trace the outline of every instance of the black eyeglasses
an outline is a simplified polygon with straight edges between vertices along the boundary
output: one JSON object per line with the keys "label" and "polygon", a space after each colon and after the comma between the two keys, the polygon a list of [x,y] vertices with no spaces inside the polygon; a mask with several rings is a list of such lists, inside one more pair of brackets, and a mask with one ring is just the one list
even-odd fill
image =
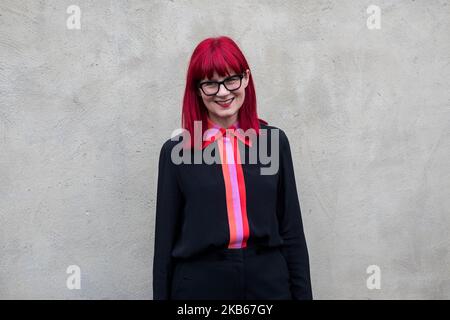
{"label": "black eyeglasses", "polygon": [[226,78],[222,81],[219,82],[215,81],[206,81],[199,83],[199,87],[206,96],[211,96],[215,95],[219,92],[220,88],[220,85],[223,84],[226,89],[231,92],[237,90],[241,87],[242,81],[243,76],[244,78],[244,74],[240,74],[238,75],[234,75]]}

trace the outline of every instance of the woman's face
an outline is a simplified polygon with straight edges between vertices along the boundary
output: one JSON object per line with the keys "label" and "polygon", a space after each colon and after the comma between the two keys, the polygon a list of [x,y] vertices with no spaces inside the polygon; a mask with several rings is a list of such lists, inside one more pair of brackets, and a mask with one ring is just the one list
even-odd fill
{"label": "woman's face", "polygon": [[[207,96],[200,88],[198,89],[204,103],[208,111],[210,119],[220,124],[226,124],[230,125],[237,120],[238,112],[242,106],[245,98],[245,89],[248,84],[250,70],[247,69],[244,74],[240,88],[236,90],[232,91],[227,90],[223,84],[220,85],[219,90],[215,95]],[[206,81],[221,81],[232,76],[236,75],[238,74],[230,70],[229,75],[231,76],[219,77],[215,71],[211,79],[204,78],[201,82],[202,83]]]}

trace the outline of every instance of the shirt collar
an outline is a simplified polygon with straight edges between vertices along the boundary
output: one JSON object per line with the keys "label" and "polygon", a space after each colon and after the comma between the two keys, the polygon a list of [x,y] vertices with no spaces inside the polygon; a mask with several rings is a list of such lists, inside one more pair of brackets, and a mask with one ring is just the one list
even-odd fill
{"label": "shirt collar", "polygon": [[208,132],[204,142],[203,141],[202,149],[203,149],[210,144],[216,140],[221,139],[229,133],[235,136],[242,142],[251,147],[252,143],[250,139],[244,135],[241,130],[235,130],[239,128],[239,121],[234,122],[230,127],[226,129],[214,122],[207,116],[207,124]]}

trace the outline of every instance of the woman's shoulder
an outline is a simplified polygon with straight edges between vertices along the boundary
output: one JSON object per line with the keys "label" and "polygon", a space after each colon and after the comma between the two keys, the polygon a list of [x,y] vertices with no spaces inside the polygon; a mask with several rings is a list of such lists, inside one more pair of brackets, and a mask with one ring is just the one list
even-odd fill
{"label": "woman's shoulder", "polygon": [[160,152],[162,153],[166,153],[168,152],[170,153],[175,146],[180,143],[182,134],[181,133],[165,140],[162,144]]}

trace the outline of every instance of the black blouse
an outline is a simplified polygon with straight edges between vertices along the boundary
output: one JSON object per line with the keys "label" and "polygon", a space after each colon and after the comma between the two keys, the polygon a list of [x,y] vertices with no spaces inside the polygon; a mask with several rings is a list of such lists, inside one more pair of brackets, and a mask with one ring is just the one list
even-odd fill
{"label": "black blouse", "polygon": [[[194,152],[206,152],[190,149],[191,164],[186,163],[176,164],[171,161],[171,150],[182,141],[169,139],[162,146],[159,159],[155,229],[155,242],[153,268],[153,296],[154,300],[170,299],[170,291],[174,267],[177,258],[186,258],[196,256],[211,250],[230,247],[230,237],[231,231],[229,217],[229,198],[224,171],[220,163],[206,164],[193,164]],[[241,172],[245,181],[245,196],[246,218],[248,236],[244,246],[280,247],[289,269],[292,295],[294,299],[312,299],[308,252],[304,234],[289,142],[285,133],[280,129],[261,122],[260,128],[267,133],[267,153],[271,156],[271,136],[279,138],[279,153],[279,168],[275,174],[267,175],[261,174],[261,169],[273,165],[260,157],[259,151],[256,163],[250,161],[250,148],[260,148],[262,141],[259,135],[255,143],[249,146],[240,140],[237,145],[242,156]],[[278,135],[273,134],[274,130],[278,131]],[[211,145],[219,142],[212,140]]]}

